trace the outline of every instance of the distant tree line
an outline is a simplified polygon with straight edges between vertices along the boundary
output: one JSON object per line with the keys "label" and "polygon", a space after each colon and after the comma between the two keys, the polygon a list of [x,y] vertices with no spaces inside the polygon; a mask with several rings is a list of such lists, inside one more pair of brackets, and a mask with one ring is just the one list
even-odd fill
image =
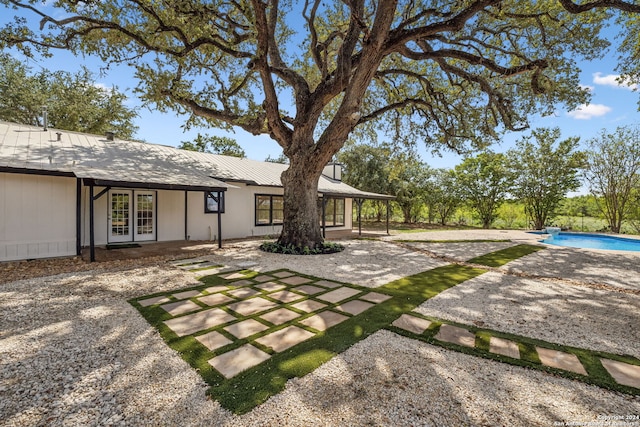
{"label": "distant tree line", "polygon": [[[487,149],[465,157],[454,169],[434,168],[422,162],[415,153],[397,150],[389,143],[374,145],[353,144],[342,150],[336,158],[345,165],[344,181],[362,190],[386,193],[397,197],[392,206],[405,223],[425,222],[445,225],[449,223],[466,223],[459,214],[469,211],[480,226],[490,229],[499,218],[506,226],[512,226],[518,217],[524,215],[527,219],[525,227],[538,229],[554,224],[560,216],[573,217],[601,217],[605,222],[605,228],[615,233],[620,233],[625,222],[633,231],[640,232],[640,133],[636,127],[621,127],[612,132],[604,131],[587,142],[585,150],[579,150],[579,137],[562,138],[559,128],[539,128],[517,141],[516,146],[505,153],[497,153]],[[380,203],[373,201],[368,212],[373,219],[380,220],[384,212]],[[568,194],[579,189],[584,182],[591,194],[567,199]]]}

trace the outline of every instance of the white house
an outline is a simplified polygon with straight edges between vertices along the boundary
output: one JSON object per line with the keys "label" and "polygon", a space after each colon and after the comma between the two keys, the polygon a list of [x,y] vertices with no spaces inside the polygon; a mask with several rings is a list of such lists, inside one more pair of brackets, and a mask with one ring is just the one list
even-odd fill
{"label": "white house", "polygon": [[[0,261],[79,255],[82,247],[90,247],[92,256],[96,245],[186,240],[215,240],[220,246],[223,239],[270,235],[277,235],[281,229],[283,210],[283,191],[280,177],[287,165],[182,150],[166,146],[117,139],[113,135],[101,136],[15,124],[0,121]],[[360,204],[363,199],[390,200],[391,196],[360,191],[341,182],[339,167],[329,164],[319,182],[319,200],[324,212],[323,219],[319,219],[325,228],[336,230],[351,230],[353,200]]]}

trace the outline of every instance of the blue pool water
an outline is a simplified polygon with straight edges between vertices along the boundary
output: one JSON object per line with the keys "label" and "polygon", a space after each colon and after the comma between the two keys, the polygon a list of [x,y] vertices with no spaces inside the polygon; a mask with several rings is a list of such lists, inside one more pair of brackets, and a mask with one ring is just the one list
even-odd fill
{"label": "blue pool water", "polygon": [[583,248],[611,250],[632,251],[640,251],[640,240],[604,235],[586,234],[570,233],[562,232],[556,235],[545,238],[542,242],[555,245],[568,247]]}

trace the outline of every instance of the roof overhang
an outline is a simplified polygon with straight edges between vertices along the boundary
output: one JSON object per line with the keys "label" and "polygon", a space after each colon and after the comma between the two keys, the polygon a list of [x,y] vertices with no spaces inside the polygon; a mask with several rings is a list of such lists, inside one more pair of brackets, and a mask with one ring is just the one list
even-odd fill
{"label": "roof overhang", "polygon": [[101,179],[89,178],[83,178],[84,185],[89,186],[112,187],[133,188],[137,188],[159,190],[171,190],[194,191],[208,191],[223,192],[228,189],[224,187],[181,184],[154,183],[152,182],[133,182]]}
{"label": "roof overhang", "polygon": [[346,197],[356,199],[382,200],[394,200],[397,198],[394,196],[374,193],[356,192],[352,193],[344,192],[346,193],[334,192],[328,192],[318,191],[322,196],[331,197],[335,197],[339,198]]}

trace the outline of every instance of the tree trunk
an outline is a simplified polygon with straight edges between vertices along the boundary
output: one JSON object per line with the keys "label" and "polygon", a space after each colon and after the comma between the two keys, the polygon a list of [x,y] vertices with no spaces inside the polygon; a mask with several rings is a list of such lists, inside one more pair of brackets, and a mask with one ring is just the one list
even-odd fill
{"label": "tree trunk", "polygon": [[322,234],[318,204],[318,181],[322,171],[322,167],[317,165],[317,160],[312,158],[301,160],[293,158],[288,168],[281,176],[284,189],[284,215],[283,228],[278,243],[282,245],[292,245],[297,248],[303,248],[307,247],[311,249],[320,247],[324,240]]}

